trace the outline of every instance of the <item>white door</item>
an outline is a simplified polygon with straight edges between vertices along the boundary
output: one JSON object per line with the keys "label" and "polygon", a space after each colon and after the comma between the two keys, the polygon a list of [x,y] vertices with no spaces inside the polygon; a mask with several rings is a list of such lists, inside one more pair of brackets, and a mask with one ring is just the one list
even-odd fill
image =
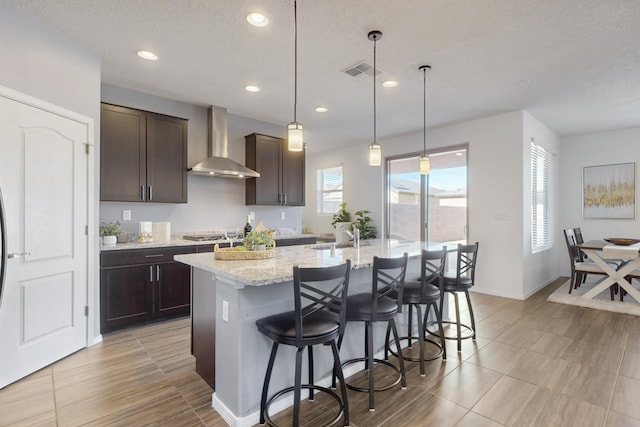
{"label": "white door", "polygon": [[0,94],[0,187],[2,191],[6,216],[6,238],[9,257],[6,261],[6,277],[0,309],[0,389],[5,386],[87,345],[87,319],[84,308],[87,304],[88,274],[87,268],[88,250],[87,222],[89,209],[88,200],[88,157],[86,149],[91,126],[50,111],[10,99]]}

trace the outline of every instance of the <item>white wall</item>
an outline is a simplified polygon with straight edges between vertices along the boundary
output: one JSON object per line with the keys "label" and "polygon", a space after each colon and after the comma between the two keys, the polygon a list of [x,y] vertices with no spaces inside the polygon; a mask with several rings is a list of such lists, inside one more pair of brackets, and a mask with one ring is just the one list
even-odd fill
{"label": "white wall", "polygon": [[[228,226],[243,226],[245,217],[250,212],[255,212],[256,220],[262,219],[265,226],[269,228],[294,228],[301,231],[301,207],[245,206],[245,180],[214,178],[189,174],[188,179],[188,204],[134,203],[104,202],[100,203],[100,220],[105,221],[119,220],[128,232],[137,234],[139,221],[171,221],[172,233],[222,230]],[[102,84],[102,101],[188,119],[188,166],[192,166],[207,157],[207,107],[188,104],[135,91],[107,84]],[[245,164],[245,143],[244,136],[255,132],[280,137],[285,137],[285,127],[240,116],[228,114],[229,157],[241,164]],[[124,209],[131,210],[132,216],[131,221],[122,222],[122,213]],[[280,212],[285,212],[285,220],[280,219]]]}
{"label": "white wall", "polygon": [[[51,29],[40,21],[5,3],[0,1],[0,84],[94,119],[95,149],[99,154],[99,139],[100,117],[99,111],[101,66],[99,57],[57,32]],[[95,298],[91,308],[98,314],[99,302],[99,275],[96,267],[93,277],[94,289],[89,291],[90,296],[92,291]],[[93,338],[99,334],[99,315],[95,315],[93,325],[89,325],[89,332]],[[93,247],[93,259],[98,260],[99,247]],[[94,194],[98,194],[99,181],[95,180]],[[99,157],[96,153],[95,159],[96,163],[95,170],[98,171]],[[98,200],[96,196],[94,210],[98,213]],[[90,226],[97,234],[97,223]]]}
{"label": "white wall", "polygon": [[[528,297],[557,278],[562,272],[564,258],[562,258],[566,249],[559,225],[560,201],[560,187],[563,181],[559,179],[559,161],[558,157],[559,145],[558,137],[545,126],[525,111],[523,119],[523,186],[522,191],[523,235],[523,297]],[[532,195],[531,176],[530,145],[533,138],[536,145],[543,147],[552,154],[551,163],[551,184],[550,193],[551,201],[550,205],[552,210],[550,214],[553,247],[543,251],[532,253],[530,232],[531,224],[531,199]]]}
{"label": "white wall", "polygon": [[[583,167],[601,165],[635,162],[636,166],[636,207],[638,202],[638,166],[637,161],[640,157],[640,127],[565,137],[560,139],[560,148],[561,212],[558,233],[561,233],[563,228],[580,227],[585,240],[598,239],[609,237],[631,237],[640,238],[640,219],[636,208],[636,219],[582,219],[582,179]],[[563,246],[562,258],[564,262],[562,274],[569,275],[569,260],[565,246]]]}
{"label": "white wall", "polygon": [[[469,242],[480,241],[476,291],[519,299],[525,298],[523,240],[524,231],[523,214],[523,125],[525,113],[520,110],[490,117],[430,130],[427,139],[429,149],[451,146],[468,143],[469,209]],[[363,145],[308,156],[307,167],[307,205],[303,210],[303,224],[312,228],[314,232],[331,232],[330,216],[321,217],[316,214],[316,173],[317,169],[343,164],[344,182],[344,198],[351,212],[361,209],[370,209],[376,226],[382,231],[384,203],[384,168],[369,167],[367,163],[367,146]],[[422,147],[422,132],[400,136],[391,140],[380,141],[384,156],[419,152]],[[538,288],[538,283],[527,283],[526,289]]]}

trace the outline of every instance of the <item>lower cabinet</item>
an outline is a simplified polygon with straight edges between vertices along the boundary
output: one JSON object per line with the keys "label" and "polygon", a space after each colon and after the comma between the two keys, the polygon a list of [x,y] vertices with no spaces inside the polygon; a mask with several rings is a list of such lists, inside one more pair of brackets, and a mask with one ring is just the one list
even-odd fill
{"label": "lower cabinet", "polygon": [[101,253],[100,301],[101,309],[101,332],[104,333],[131,326],[178,316],[188,315],[190,311],[190,290],[191,274],[190,267],[172,260],[174,255],[196,252],[196,247],[170,247],[166,248],[106,251]]}

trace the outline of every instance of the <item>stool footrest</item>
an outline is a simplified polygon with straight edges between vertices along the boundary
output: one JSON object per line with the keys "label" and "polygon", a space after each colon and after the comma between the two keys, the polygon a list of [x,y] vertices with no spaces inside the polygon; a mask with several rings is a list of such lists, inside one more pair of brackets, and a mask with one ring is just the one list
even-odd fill
{"label": "stool footrest", "polygon": [[[460,323],[461,331],[461,335],[460,339],[467,339],[471,338],[475,339],[475,332],[472,327],[468,325]],[[426,326],[425,330],[431,335],[440,337],[439,331],[433,331],[428,328],[435,325],[437,328],[437,323],[433,322],[429,322]],[[445,335],[444,339],[452,340],[456,340],[458,339],[457,335]],[[442,321],[442,324],[452,325],[457,326],[457,323],[453,321]],[[457,332],[454,327],[454,332]]]}
{"label": "stool footrest", "polygon": [[[438,348],[437,354],[427,357],[425,356],[424,361],[430,361],[435,360],[441,357],[444,352],[441,344],[437,342],[425,337],[424,342],[432,344]],[[406,340],[414,340],[417,344],[420,338],[416,337],[412,337],[403,336],[399,337],[399,341]],[[403,350],[403,359],[414,362],[418,362],[421,360],[418,358],[412,357],[404,354]],[[392,343],[396,343],[394,339],[389,342],[389,347],[388,351],[394,356],[398,357],[397,353],[392,349]]]}
{"label": "stool footrest", "polygon": [[[402,376],[400,369],[393,364],[388,361],[374,358],[374,365],[377,363],[387,366],[393,369],[398,375],[396,379],[391,383],[380,386],[374,388],[374,391],[382,391],[387,390],[401,382]],[[367,362],[367,359],[363,357],[364,358],[357,358],[348,360],[342,363],[343,370],[347,366],[356,363],[363,362]],[[369,392],[369,387],[361,387],[357,386],[347,383],[345,378],[345,383],[346,387],[352,390],[360,392]],[[369,367],[369,369],[373,369],[373,367]]]}
{"label": "stool footrest", "polygon": [[[302,384],[300,389],[311,389],[328,394],[329,395],[336,400],[339,406],[339,410],[335,417],[326,425],[326,427],[334,425],[342,418],[344,410],[344,405],[339,395],[333,391],[325,387],[312,384]],[[266,403],[264,416],[266,425],[278,427],[273,421],[269,414],[269,408],[274,401],[286,394],[294,391],[295,387],[291,386],[282,390],[273,395]]]}

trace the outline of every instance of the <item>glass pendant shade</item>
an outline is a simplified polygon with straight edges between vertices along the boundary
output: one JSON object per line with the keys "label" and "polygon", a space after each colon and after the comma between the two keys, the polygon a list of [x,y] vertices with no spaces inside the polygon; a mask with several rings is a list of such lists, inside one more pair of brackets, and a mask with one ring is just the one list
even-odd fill
{"label": "glass pendant shade", "polygon": [[296,122],[289,123],[287,128],[288,138],[288,150],[291,151],[298,152],[303,151],[303,127],[300,123]]}
{"label": "glass pendant shade", "polygon": [[380,166],[381,164],[382,153],[381,152],[381,147],[378,143],[374,143],[369,146],[369,165],[372,166]]}
{"label": "glass pendant shade", "polygon": [[430,159],[427,155],[420,157],[419,168],[420,166],[420,174],[424,175],[425,174],[429,174],[430,172]]}

